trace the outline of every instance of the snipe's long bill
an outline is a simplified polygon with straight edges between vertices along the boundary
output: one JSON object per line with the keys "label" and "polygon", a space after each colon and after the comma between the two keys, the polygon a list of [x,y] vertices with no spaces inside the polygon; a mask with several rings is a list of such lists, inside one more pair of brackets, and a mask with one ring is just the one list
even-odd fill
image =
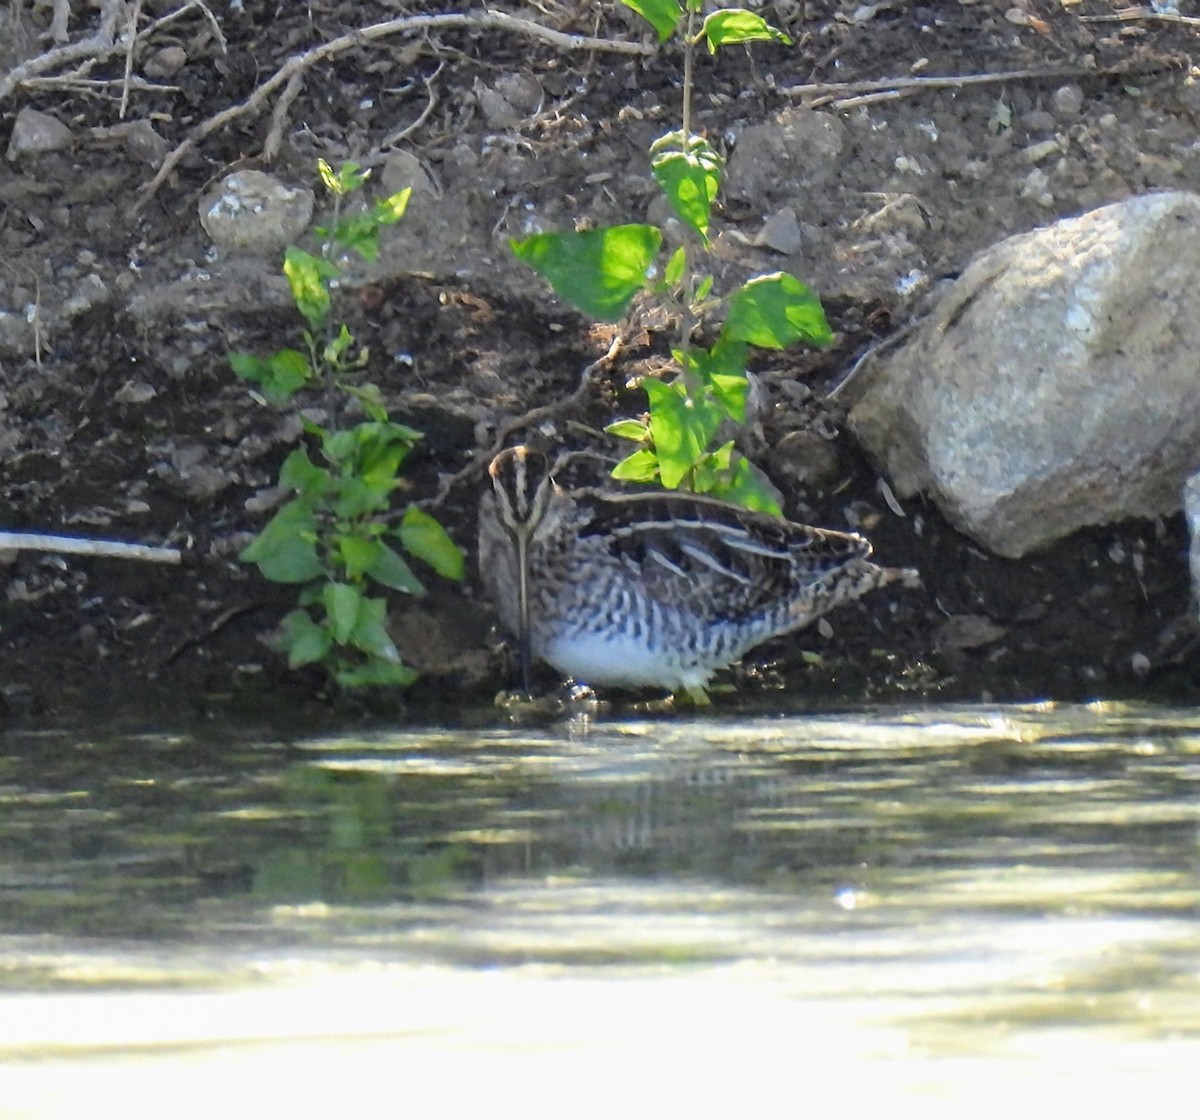
{"label": "snipe's long bill", "polygon": [[919,581],[914,570],[879,567],[868,560],[872,546],[858,535],[800,525],[691,494],[670,491],[621,494],[592,489],[568,491],[555,484],[545,455],[517,446],[495,456],[480,511],[479,560],[482,578],[506,627],[518,638],[527,691],[531,658],[541,659],[563,674],[592,686],[654,687],[700,695],[712,675],[768,639],[803,628],[838,605],[897,581],[911,587]]}

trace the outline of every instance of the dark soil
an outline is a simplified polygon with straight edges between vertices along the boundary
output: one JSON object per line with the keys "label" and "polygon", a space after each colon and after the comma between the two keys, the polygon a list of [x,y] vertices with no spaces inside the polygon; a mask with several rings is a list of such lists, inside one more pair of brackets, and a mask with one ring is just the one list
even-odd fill
{"label": "dark soil", "polygon": [[[0,714],[56,721],[104,710],[155,718],[231,710],[288,712],[309,720],[362,711],[454,720],[510,682],[475,581],[392,605],[400,646],[425,677],[403,697],[338,697],[318,670],[292,674],[263,641],[294,600],[235,559],[265,518],[253,502],[301,434],[294,415],[255,402],[227,365],[230,348],[266,352],[296,342],[299,323],[271,279],[278,264],[219,258],[195,218],[199,192],[234,167],[261,166],[289,182],[313,184],[316,157],[380,162],[379,141],[436,105],[403,145],[451,184],[464,175],[463,216],[493,233],[490,256],[451,240],[416,272],[377,274],[342,294],[338,311],[374,355],[368,375],[383,387],[393,416],[425,431],[405,498],[424,500],[486,449],[505,420],[570,396],[612,335],[565,309],[503,251],[530,206],[552,224],[641,220],[655,193],[644,160],[648,142],[677,123],[678,59],[670,48],[654,59],[564,52],[521,36],[460,30],[366,45],[312,69],[290,113],[280,157],[267,169],[258,158],[270,119],[245,115],[204,139],[146,205],[135,207],[154,169],[96,131],[118,124],[119,86],[20,88],[0,105],[0,143],[24,104],[66,121],[81,139],[71,149],[0,166],[0,312],[38,304],[46,330],[0,340],[0,527],[170,544],[186,551],[182,568],[19,552],[4,564],[7,599],[0,608]],[[987,85],[914,90],[861,107],[823,108],[844,119],[848,143],[803,204],[804,251],[783,263],[751,241],[776,202],[768,193],[728,202],[717,247],[730,274],[786,266],[821,291],[838,338],[830,352],[762,355],[755,361],[768,397],[756,453],[783,490],[790,517],[865,531],[883,563],[918,567],[925,589],[883,593],[831,615],[828,625],[762,648],[717,702],[757,709],[895,699],[1194,698],[1198,684],[1190,653],[1187,533],[1182,517],[1089,530],[1020,563],[988,556],[919,501],[893,508],[874,468],[841,430],[842,398],[826,399],[859,354],[912,317],[895,281],[916,269],[931,282],[1000,237],[1145,190],[1189,188],[1200,180],[1195,128],[1200,102],[1188,78],[1197,30],[1161,18],[1115,19],[1121,2],[877,4],[812,0],[761,5],[798,45],[727,51],[699,67],[698,124],[723,145],[792,104],[787,88],[806,83],[1033,70],[1046,75]],[[242,12],[213,3],[227,46],[223,53],[206,20],[181,19],[146,46],[182,45],[188,61],[162,91],[133,89],[126,119],[148,121],[171,148],[207,117],[244,99],[291,55],[398,12],[392,3],[246,3]],[[648,328],[575,401],[510,439],[616,453],[602,426],[645,405],[625,384],[663,358],[667,336]],[[636,40],[641,22],[614,3],[516,5],[514,12],[568,32]],[[505,129],[488,126],[482,97],[513,74],[529,75],[542,90],[542,108]],[[13,0],[0,34],[0,72],[49,47],[36,38],[49,14]],[[456,484],[435,511],[470,555],[481,473]],[[1046,183],[1031,182],[1027,146],[1061,132],[1064,154]],[[912,199],[919,219],[908,227],[868,232],[884,201]],[[106,295],[83,313],[61,312],[89,275],[103,279]],[[1084,94],[1073,121],[1051,111],[1066,84]],[[88,78],[121,78],[123,55],[94,67]],[[84,37],[94,9],[78,4],[71,36]],[[310,393],[299,406],[334,411],[339,403]],[[405,11],[439,11],[422,0]]]}

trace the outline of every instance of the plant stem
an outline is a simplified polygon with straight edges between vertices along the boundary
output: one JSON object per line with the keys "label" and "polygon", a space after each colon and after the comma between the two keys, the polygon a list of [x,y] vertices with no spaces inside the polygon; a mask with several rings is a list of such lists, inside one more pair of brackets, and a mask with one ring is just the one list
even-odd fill
{"label": "plant stem", "polygon": [[[692,136],[691,131],[691,102],[693,82],[693,59],[695,43],[694,28],[696,13],[690,8],[687,15],[687,24],[683,38],[684,50],[682,101],[682,130],[684,153],[690,153]],[[685,285],[683,310],[680,319],[680,351],[683,357],[683,376],[690,396],[694,396],[698,388],[696,380],[689,371],[688,357],[692,332],[695,326],[693,311],[695,284],[695,272],[689,261]]]}
{"label": "plant stem", "polygon": [[694,28],[695,12],[689,9],[686,30],[683,38],[684,44],[684,61],[683,84],[682,113],[682,129],[685,147],[690,149],[691,133],[690,123],[691,119],[691,103],[694,42]]}

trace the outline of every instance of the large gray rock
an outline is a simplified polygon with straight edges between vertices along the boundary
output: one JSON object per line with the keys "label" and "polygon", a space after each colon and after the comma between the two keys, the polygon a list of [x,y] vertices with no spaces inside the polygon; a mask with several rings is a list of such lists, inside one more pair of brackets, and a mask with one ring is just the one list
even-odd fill
{"label": "large gray rock", "polygon": [[1189,563],[1191,581],[1193,609],[1200,615],[1200,472],[1188,478],[1183,486],[1182,501],[1190,532]]}
{"label": "large gray rock", "polygon": [[1140,196],[1004,241],[979,255],[945,294],[906,346],[887,361],[851,412],[850,422],[864,446],[881,463],[901,496],[926,491],[961,529],[1001,556],[1017,557],[1086,526],[1137,516],[1149,517],[1179,509],[1182,484],[1200,463],[1200,196],[1182,191]]}

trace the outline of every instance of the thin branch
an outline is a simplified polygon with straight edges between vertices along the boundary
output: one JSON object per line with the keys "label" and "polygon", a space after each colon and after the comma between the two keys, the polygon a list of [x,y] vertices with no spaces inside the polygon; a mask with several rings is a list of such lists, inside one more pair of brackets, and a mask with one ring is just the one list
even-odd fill
{"label": "thin branch", "polygon": [[296,72],[291,77],[275,105],[272,114],[272,123],[263,146],[262,158],[267,165],[273,163],[281,146],[290,108],[301,91],[304,83],[304,73]]}
{"label": "thin branch", "polygon": [[460,28],[509,31],[539,39],[563,50],[603,51],[644,57],[655,53],[655,47],[644,44],[563,33],[534,22],[499,12],[486,12],[477,14],[447,14],[401,17],[365,27],[335,38],[299,55],[292,56],[245,100],[201,122],[165,159],[154,177],[142,190],[142,196],[136,208],[144,206],[184,157],[204,138],[241,116],[259,112],[264,102],[280,87],[290,82],[293,77],[336,55],[377,40],[404,33],[426,33],[437,29]]}
{"label": "thin branch", "polygon": [[446,62],[440,61],[432,75],[423,78],[428,98],[426,105],[422,111],[414,121],[386,137],[379,145],[378,149],[384,151],[391,149],[421,128],[431,115],[437,103],[437,95],[433,84],[444,68]]}
{"label": "thin branch", "polygon": [[1200,18],[1185,16],[1175,13],[1166,12],[1158,13],[1146,7],[1135,7],[1121,10],[1108,15],[1086,16],[1079,16],[1080,23],[1119,22],[1149,20],[1178,23],[1189,26],[1200,26]]}
{"label": "thin branch", "polygon": [[128,10],[128,18],[126,34],[127,45],[124,68],[121,97],[118,114],[118,120],[124,120],[128,106],[133,67],[134,53],[137,42],[137,25],[140,14],[142,0],[135,0]]}
{"label": "thin branch", "polygon": [[178,550],[151,546],[96,539],[32,533],[0,532],[0,550],[28,550],[77,555],[95,556],[174,564],[180,564],[183,556]]}
{"label": "thin branch", "polygon": [[99,28],[94,35],[77,43],[69,44],[50,50],[15,67],[0,78],[0,103],[26,81],[66,63],[82,58],[94,60],[107,57],[123,49],[116,43],[115,32],[120,6],[115,0],[107,0],[103,7]]}
{"label": "thin branch", "polygon": [[48,33],[52,40],[59,43],[66,43],[69,38],[70,8],[69,0],[54,0],[51,20]]}
{"label": "thin branch", "polygon": [[227,43],[220,25],[216,18],[208,7],[200,0],[189,0],[183,6],[153,21],[137,35],[139,39],[147,38],[164,26],[178,19],[187,13],[193,8],[199,8],[207,18],[212,27],[220,46],[221,53],[227,53]]}
{"label": "thin branch", "polygon": [[855,95],[876,93],[917,92],[925,90],[954,89],[1011,82],[1069,78],[1101,78],[1138,73],[1147,73],[1169,68],[1174,64],[1170,59],[1132,61],[1104,68],[1065,66],[1007,71],[994,73],[940,76],[910,76],[887,79],[806,84],[779,89],[779,93],[786,97],[808,99],[810,104],[821,104],[837,99],[839,95]]}
{"label": "thin branch", "polygon": [[132,76],[127,83],[123,78],[101,79],[91,79],[83,76],[93,60],[89,60],[88,64],[71,74],[54,77],[42,77],[29,79],[23,84],[26,89],[75,91],[86,93],[117,87],[124,89],[127,85],[130,90],[141,92],[163,92],[170,93],[179,92],[181,87],[174,85],[166,85],[148,81],[137,76]]}

